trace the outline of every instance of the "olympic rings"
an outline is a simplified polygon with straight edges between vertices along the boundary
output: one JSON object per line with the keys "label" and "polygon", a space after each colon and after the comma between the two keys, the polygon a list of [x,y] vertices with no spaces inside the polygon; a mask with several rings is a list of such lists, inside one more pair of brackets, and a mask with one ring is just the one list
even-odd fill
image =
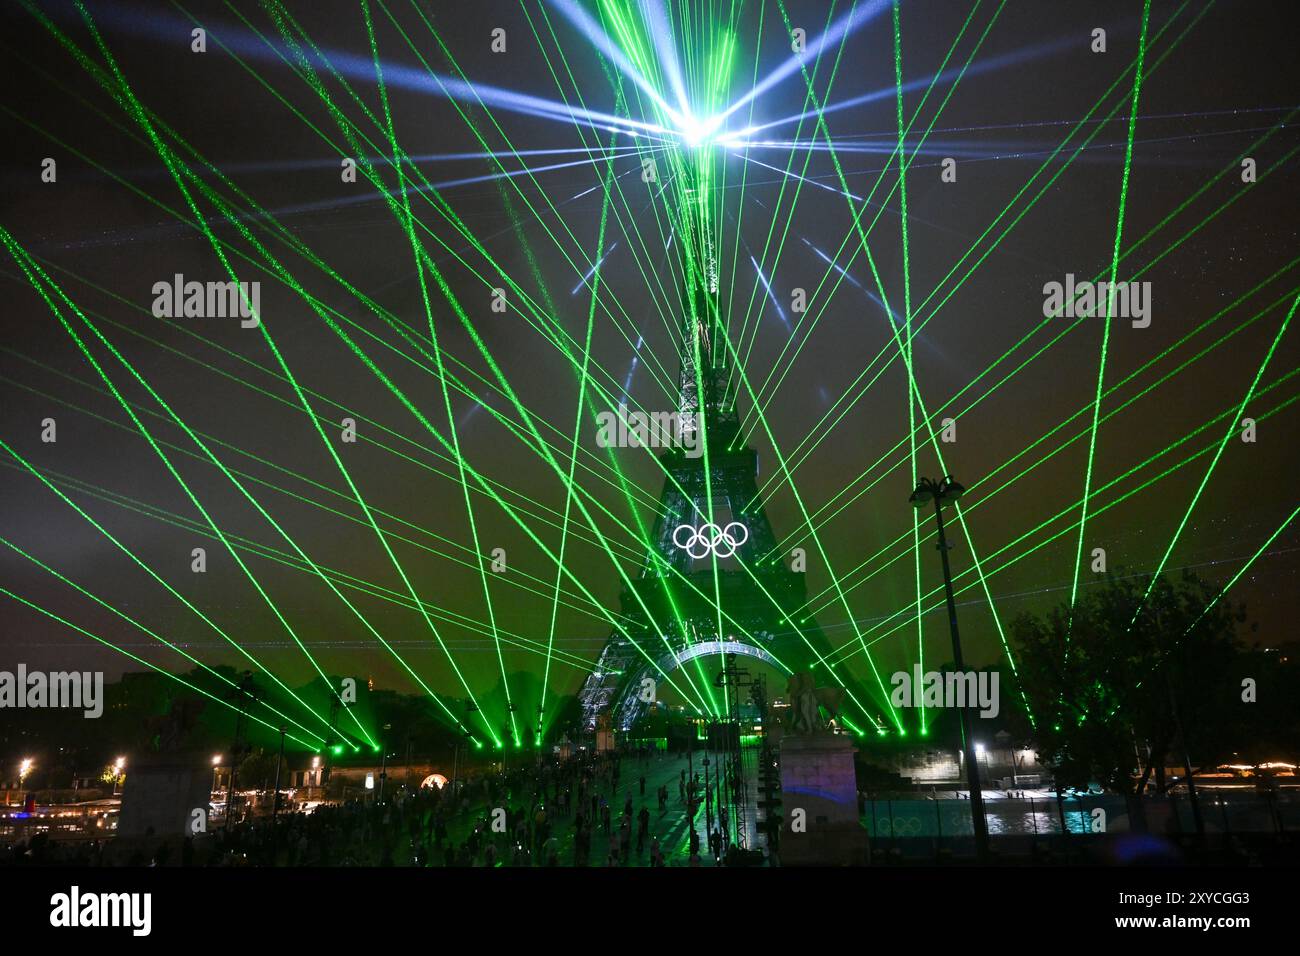
{"label": "olympic rings", "polygon": [[922,828],[919,816],[886,818],[879,819],[878,828],[881,835],[906,836],[921,836]]}
{"label": "olympic rings", "polygon": [[698,528],[684,524],[677,527],[673,534],[673,542],[678,548],[686,551],[693,559],[700,560],[711,554],[718,558],[728,558],[736,554],[738,548],[748,540],[749,530],[739,522],[733,521],[724,526],[709,522]]}

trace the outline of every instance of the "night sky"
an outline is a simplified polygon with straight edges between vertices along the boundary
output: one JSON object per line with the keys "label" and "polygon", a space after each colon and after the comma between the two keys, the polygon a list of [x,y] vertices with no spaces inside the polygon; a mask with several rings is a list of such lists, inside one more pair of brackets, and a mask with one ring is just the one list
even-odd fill
{"label": "night sky", "polygon": [[[956,443],[942,445],[949,471],[969,488],[967,523],[1002,621],[1068,600],[1075,566],[1077,507],[993,559],[988,556],[1078,501],[1083,491],[1104,323],[1063,319],[1043,320],[1043,284],[1107,271],[1115,240],[1143,3],[908,2],[900,10],[904,116],[921,109],[907,139],[908,254],[916,384],[934,420],[959,410]],[[666,251],[665,197],[641,181],[638,146],[690,150],[675,132],[633,138],[590,123],[442,96],[415,51],[440,75],[576,107],[657,123],[649,99],[564,16],[562,3],[374,2],[370,5],[397,141],[438,190],[409,194],[425,246],[494,362],[566,467],[580,389],[573,365],[514,308],[493,312],[491,290],[508,274],[581,346],[592,296],[583,278],[603,252],[590,358],[599,382],[615,396],[631,373],[630,402],[651,410],[676,408],[676,242]],[[1152,2],[1122,232],[1120,278],[1151,282],[1151,326],[1112,321],[1083,555],[1103,546],[1111,567],[1150,572],[1160,561],[1297,294],[1297,57],[1282,3]],[[48,24],[8,3],[0,28],[5,63],[1,223],[313,561],[364,586],[343,592],[436,693],[461,696],[455,675],[260,334],[231,318],[155,319],[154,282],[226,277],[167,169],[137,123],[50,33],[56,29],[105,69],[91,34],[71,3],[44,3]],[[725,153],[720,288],[744,366],[755,390],[767,380],[765,418],[818,530],[830,567],[806,540],[810,596],[839,580],[863,633],[915,603],[907,378],[865,258],[827,145],[814,116],[697,147]],[[89,4],[90,13],[139,103],[226,177],[203,176],[246,212],[255,203],[346,281],[431,344],[409,234],[369,182],[341,183],[339,157],[353,153],[317,92],[282,59],[275,21],[258,3]],[[290,685],[314,676],[305,656],[7,252],[0,359],[0,439]],[[242,280],[260,280],[263,324],[323,418],[330,438],[474,692],[493,702],[501,676],[458,469],[435,439],[290,287],[249,261],[255,248],[205,200],[200,206]],[[293,549],[97,340],[91,350],[224,534],[245,544],[248,568],[325,670],[410,692],[415,682],[314,573],[267,558]],[[1229,440],[1166,565],[1226,583],[1296,509],[1300,328],[1287,329],[1244,412],[1259,420],[1255,443]],[[905,264],[898,179],[894,44],[890,5],[862,2],[854,30],[828,48],[813,84],[824,118],[863,225],[890,305],[903,322]],[[7,453],[0,453],[0,536],[207,663],[247,666],[227,642]],[[553,469],[488,411],[521,420],[429,273],[430,304],[447,367],[476,394],[450,393],[461,453],[555,550],[567,496]],[[289,246],[264,214],[241,220],[338,320],[436,429],[450,436],[441,387],[428,361],[336,280]],[[472,494],[480,551],[504,548],[508,570],[487,576],[499,634],[546,647],[557,569],[494,501]],[[9,547],[0,547],[0,586],[170,671],[193,665]],[[140,670],[139,664],[0,594],[0,667]],[[384,116],[360,6],[292,3],[291,15],[376,119]],[[1234,586],[1266,644],[1292,640],[1300,525],[1292,521]],[[550,694],[574,693],[611,630],[607,617],[565,577],[555,628]],[[778,3],[742,3],[725,101],[734,102],[793,55]],[[619,520],[590,505],[630,576],[642,563],[631,516],[587,414],[579,431],[577,483]],[[619,575],[574,508],[564,561],[603,608],[618,610]],[[754,430],[769,518],[788,551],[808,529],[764,429]],[[807,86],[796,70],[734,113],[728,133],[806,113]],[[966,573],[960,611],[968,664],[993,664],[1002,650],[983,589]],[[334,76],[324,86],[340,112],[374,141],[376,170],[396,187],[386,135]],[[617,452],[647,522],[663,476],[643,450]],[[852,5],[792,2],[784,8],[812,43]],[[883,670],[907,669],[918,653],[914,621],[872,647]],[[811,604],[835,647],[856,637],[833,589]],[[505,671],[540,681],[545,654],[503,643]],[[946,660],[949,639],[942,610],[925,615],[926,660]],[[584,150],[612,143],[618,184],[599,251],[606,155]],[[940,583],[938,556],[923,542],[920,573],[926,592]],[[971,545],[952,523],[954,573],[972,569]],[[675,37],[682,62],[706,47],[704,27]],[[920,433],[917,471],[941,477],[927,434]],[[491,265],[439,211],[451,210],[493,258]],[[1207,446],[1206,452],[1110,508],[1112,502]],[[194,23],[208,29],[207,53],[190,52]],[[1053,542],[996,574],[1002,563],[1063,530]],[[338,421],[355,417],[360,440],[342,443]],[[191,572],[191,548],[207,548],[207,573]],[[794,288],[809,290],[809,312],[791,311]],[[1241,156],[1255,159],[1257,183],[1242,183]],[[943,413],[939,409],[999,359],[1003,360]],[[57,159],[57,182],[41,182],[43,158]],[[41,442],[44,418],[57,419],[57,443]],[[1095,27],[1107,30],[1107,52],[1090,51]],[[920,104],[970,13],[946,70]],[[941,181],[943,158],[956,158],[956,182]],[[506,30],[506,52],[490,50],[495,27]]]}

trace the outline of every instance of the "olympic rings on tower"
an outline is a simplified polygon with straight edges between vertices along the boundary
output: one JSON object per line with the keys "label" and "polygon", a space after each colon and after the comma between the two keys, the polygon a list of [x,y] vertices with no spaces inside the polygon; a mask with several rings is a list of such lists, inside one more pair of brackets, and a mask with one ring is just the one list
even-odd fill
{"label": "olympic rings on tower", "polygon": [[748,540],[749,534],[748,529],[739,522],[733,521],[724,526],[709,522],[698,528],[684,524],[678,526],[673,533],[673,542],[678,548],[686,551],[693,559],[700,560],[711,554],[718,558],[728,558],[736,554],[738,548]]}

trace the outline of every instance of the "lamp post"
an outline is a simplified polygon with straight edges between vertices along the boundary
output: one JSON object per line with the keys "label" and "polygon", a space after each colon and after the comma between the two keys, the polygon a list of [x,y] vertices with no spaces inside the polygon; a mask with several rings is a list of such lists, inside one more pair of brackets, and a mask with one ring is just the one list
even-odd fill
{"label": "lamp post", "polygon": [[386,723],[383,727],[382,741],[381,746],[381,770],[379,778],[378,804],[383,803],[386,778],[387,744],[387,732],[391,730],[391,724]]}
{"label": "lamp post", "polygon": [[283,726],[280,729],[280,744],[277,759],[277,763],[275,775],[275,787],[273,800],[272,823],[273,841],[278,811],[278,807],[280,800],[281,767],[284,759],[285,739],[287,728]]}
{"label": "lamp post", "polygon": [[703,763],[705,774],[705,783],[704,787],[706,816],[706,833],[711,834],[713,830],[713,823],[712,794],[710,778],[710,762],[706,754]]}
{"label": "lamp post", "polygon": [[236,689],[238,700],[234,742],[232,747],[229,780],[227,796],[225,830],[229,833],[233,822],[236,779],[239,761],[246,755],[243,743],[243,720],[245,713],[245,700],[258,700],[251,671],[245,671]]}
{"label": "lamp post", "polygon": [[[938,538],[937,546],[941,556],[955,668],[960,671],[964,669],[948,553],[949,547],[945,534],[942,510],[945,504],[955,502],[965,489],[948,475],[939,482],[925,477],[919,481],[909,500],[917,510],[933,503],[936,519]],[[977,857],[983,862],[988,856],[988,835],[968,707],[961,707],[959,713],[963,742],[964,761],[966,765]]]}
{"label": "lamp post", "polygon": [[[23,758],[20,763],[18,781],[20,791],[24,789],[25,781],[30,774],[34,766],[34,760],[31,758]],[[20,792],[19,797],[21,804],[24,795]]]}

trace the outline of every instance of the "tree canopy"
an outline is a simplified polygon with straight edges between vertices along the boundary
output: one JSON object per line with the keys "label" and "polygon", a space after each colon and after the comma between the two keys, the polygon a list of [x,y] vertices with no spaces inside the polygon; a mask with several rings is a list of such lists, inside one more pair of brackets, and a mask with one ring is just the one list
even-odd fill
{"label": "tree canopy", "polygon": [[[1035,719],[1034,733],[1041,758],[1055,765],[1059,784],[1076,788],[1098,783],[1120,792],[1141,793],[1150,783],[1163,790],[1166,766],[1182,766],[1185,746],[1195,769],[1228,760],[1258,730],[1257,704],[1247,701],[1242,681],[1261,677],[1258,656],[1247,653],[1237,638],[1246,617],[1244,608],[1216,600],[1219,591],[1190,572],[1176,578],[1110,573],[1100,582],[1082,590],[1073,608],[1064,603],[1041,617],[1024,615],[1014,621],[1011,629],[1019,649],[1019,670]],[[1180,740],[1180,724],[1187,740]]]}

